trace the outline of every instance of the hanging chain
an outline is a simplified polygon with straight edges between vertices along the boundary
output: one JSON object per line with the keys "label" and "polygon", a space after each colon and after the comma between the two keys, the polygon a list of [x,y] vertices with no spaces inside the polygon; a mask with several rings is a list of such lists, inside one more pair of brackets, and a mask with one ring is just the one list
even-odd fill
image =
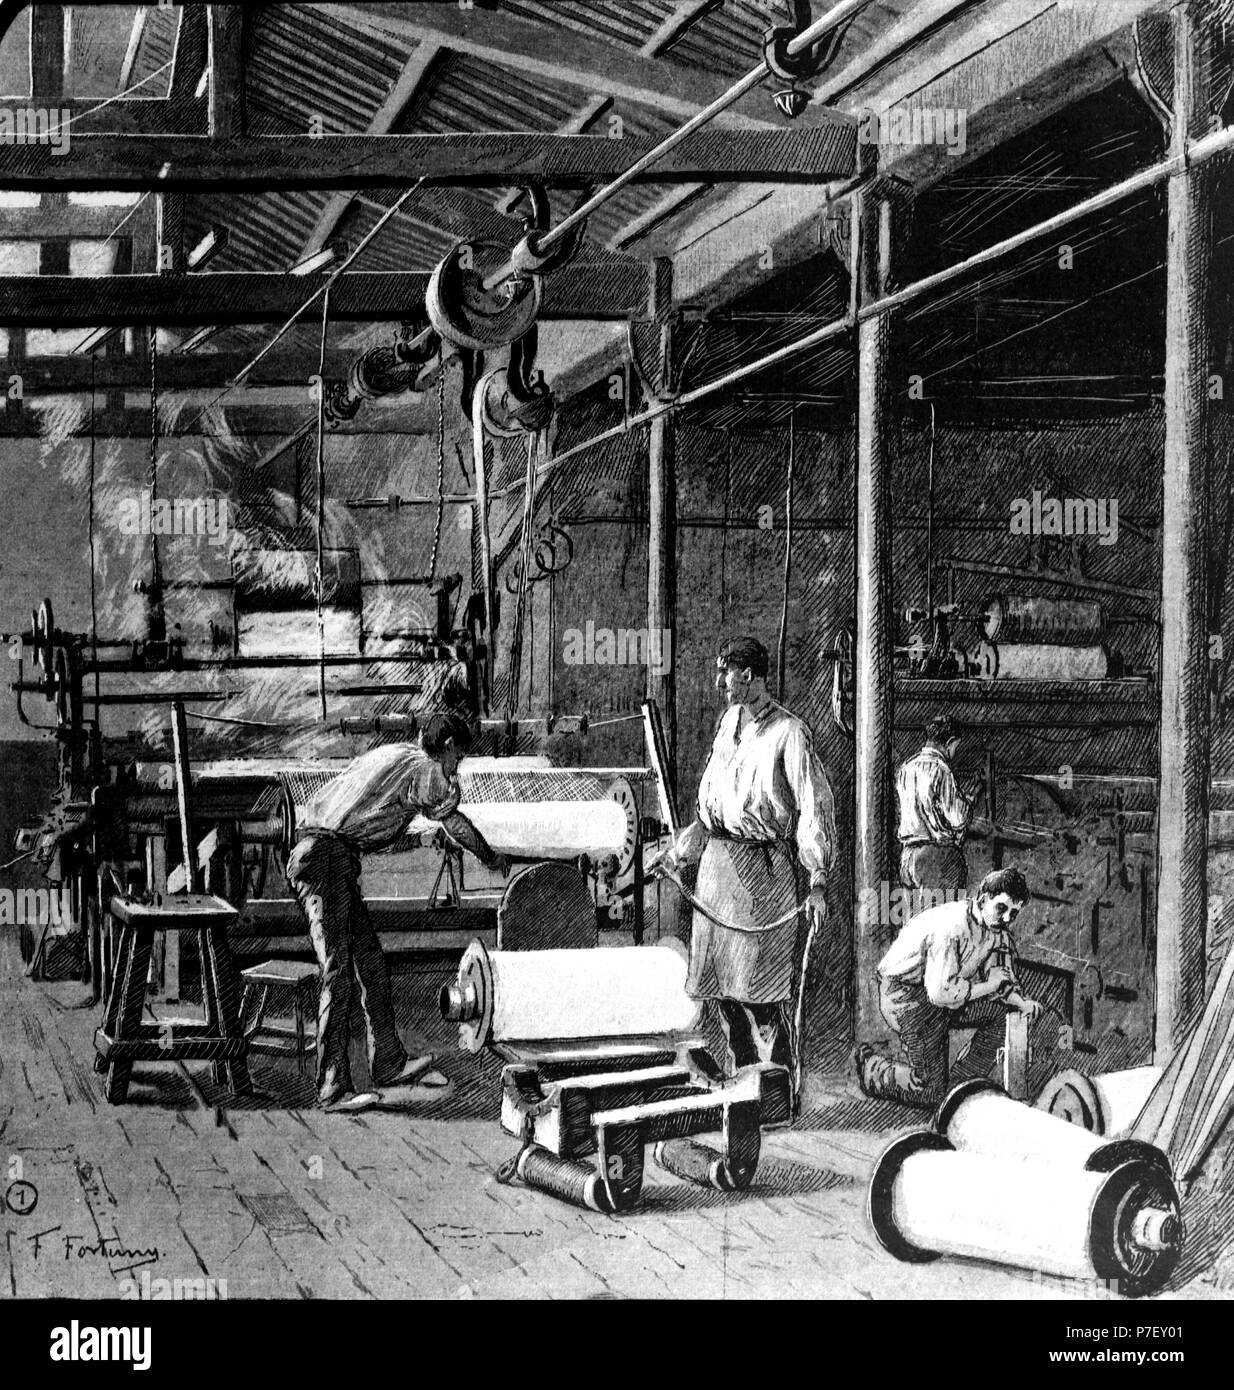
{"label": "hanging chain", "polygon": [[444,362],[439,366],[437,401],[438,410],[437,451],[437,500],[434,535],[429,568],[429,576],[430,582],[435,579],[443,521],[444,505],[445,433],[445,371]]}

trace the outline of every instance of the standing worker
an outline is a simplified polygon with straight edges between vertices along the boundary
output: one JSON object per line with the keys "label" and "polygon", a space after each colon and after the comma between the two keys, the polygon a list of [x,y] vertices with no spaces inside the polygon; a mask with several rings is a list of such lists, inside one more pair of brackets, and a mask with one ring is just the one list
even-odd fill
{"label": "standing worker", "polygon": [[966,794],[959,789],[953,764],[962,739],[951,715],[939,714],[928,720],[926,742],[919,752],[901,764],[896,773],[896,787],[899,806],[900,880],[905,888],[932,891],[935,902],[953,899],[967,884],[967,866],[963,846],[980,788]]}
{"label": "standing worker", "polygon": [[788,1066],[800,1080],[799,1038],[795,1058],[793,1031],[787,1005],[791,997],[801,899],[798,889],[797,860],[808,874],[809,886],[804,905],[811,932],[826,922],[826,886],[834,855],[835,831],[832,793],[806,725],[769,696],[766,685],[768,651],[753,637],[727,641],[717,657],[716,685],[726,701],[698,792],[696,816],[658,860],[667,871],[698,863],[687,989],[692,998],[716,1001],[734,1069],[763,1061]]}
{"label": "standing worker", "polygon": [[360,890],[361,854],[390,848],[402,838],[410,821],[419,815],[441,822],[446,834],[489,866],[505,875],[509,863],[492,849],[459,808],[460,790],[456,774],[460,753],[470,740],[467,725],[457,714],[435,715],[425,723],[420,742],[383,745],[357,757],[340,776],[323,788],[305,809],[294,849],[288,859],[287,878],[305,913],[321,976],[317,1039],[317,1085],[321,1104],[333,1109],[362,1110],[379,1098],[353,1092],[348,1055],[352,1005],[358,1003],[366,1022],[370,1073],[378,1087],[408,1085],[446,1087],[446,1078],[431,1071],[431,1055],[409,1060],[396,1031],[388,970]]}

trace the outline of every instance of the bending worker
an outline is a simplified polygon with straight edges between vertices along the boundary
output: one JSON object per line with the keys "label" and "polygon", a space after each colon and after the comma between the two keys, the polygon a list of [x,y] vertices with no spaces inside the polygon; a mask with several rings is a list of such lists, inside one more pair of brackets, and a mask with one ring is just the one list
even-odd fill
{"label": "bending worker", "polygon": [[358,756],[340,776],[323,788],[305,809],[296,844],[288,860],[287,878],[305,913],[321,973],[317,1039],[317,1088],[323,1106],[359,1110],[376,1098],[354,1095],[347,1052],[352,1009],[358,1003],[366,1023],[369,1067],[374,1084],[380,1087],[412,1084],[446,1086],[446,1078],[430,1071],[432,1056],[409,1059],[396,1032],[388,970],[360,890],[361,854],[390,848],[403,837],[409,822],[418,815],[441,822],[448,835],[488,866],[504,874],[509,866],[459,810],[460,789],[456,774],[460,753],[469,742],[468,726],[455,714],[430,717],[417,744],[395,742]]}
{"label": "bending worker", "polygon": [[1022,872],[1015,867],[992,871],[982,880],[975,898],[949,901],[919,913],[908,921],[878,966],[881,1013],[901,1045],[900,1061],[863,1043],[854,1050],[853,1058],[862,1091],[868,1096],[893,1099],[909,1105],[934,1108],[946,1092],[949,1067],[949,1030],[954,1026],[979,1028],[969,1052],[969,1066],[978,1076],[989,1072],[995,1048],[1002,1040],[1001,1030],[990,1026],[1002,1020],[1008,1007],[1036,1017],[1043,1006],[1021,994],[1014,976],[1014,947],[1009,928],[1031,896]]}
{"label": "bending worker", "polygon": [[734,1069],[761,1061],[793,1066],[793,1042],[787,1004],[791,996],[800,902],[796,860],[810,877],[805,907],[812,931],[826,920],[826,888],[835,850],[833,795],[805,724],[768,696],[768,651],[748,636],[726,642],[717,659],[716,683],[726,702],[698,792],[696,819],[683,829],[659,862],[671,870],[698,863],[687,989],[692,998],[716,1001]]}
{"label": "bending worker", "polygon": [[952,896],[967,885],[967,867],[963,848],[978,791],[967,796],[958,789],[953,762],[960,744],[960,734],[950,715],[935,715],[926,725],[927,740],[919,752],[900,765],[896,774],[901,849],[900,880],[905,888],[929,890]]}

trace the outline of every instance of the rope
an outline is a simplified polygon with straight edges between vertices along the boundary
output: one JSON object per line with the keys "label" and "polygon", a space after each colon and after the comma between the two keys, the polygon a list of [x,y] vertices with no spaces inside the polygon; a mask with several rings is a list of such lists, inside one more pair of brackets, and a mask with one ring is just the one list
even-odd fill
{"label": "rope", "polygon": [[316,603],[319,644],[319,692],[322,721],[327,719],[326,678],[326,655],[324,605],[324,560],[323,537],[325,502],[324,441],[325,417],[325,385],[324,374],[329,308],[329,288],[327,284],[323,298],[318,379],[318,412],[316,454],[317,489],[316,538]]}
{"label": "rope", "polygon": [[438,424],[437,441],[437,502],[433,542],[428,573],[430,582],[435,579],[442,528],[445,497],[444,490],[445,444],[445,372],[443,367],[438,370],[437,389]]}
{"label": "rope", "polygon": [[511,719],[517,706],[519,692],[527,593],[532,555],[532,524],[534,514],[537,434],[529,432],[527,443],[527,461],[519,575],[511,648],[507,709]]}
{"label": "rope", "polygon": [[655,872],[674,884],[685,901],[715,924],[730,930],[747,935],[760,935],[777,929],[794,920],[802,910],[803,905],[799,904],[790,911],[769,923],[755,927],[736,923],[721,916],[714,910],[702,902],[687,888],[678,875],[666,868],[660,867]]}

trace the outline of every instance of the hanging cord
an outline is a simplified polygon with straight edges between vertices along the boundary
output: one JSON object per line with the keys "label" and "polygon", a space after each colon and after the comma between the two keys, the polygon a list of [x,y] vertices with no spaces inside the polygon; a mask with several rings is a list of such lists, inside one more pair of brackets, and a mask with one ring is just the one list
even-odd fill
{"label": "hanging cord", "polygon": [[929,446],[927,468],[926,564],[926,607],[928,619],[933,627],[934,620],[933,589],[934,556],[933,539],[934,507],[934,462],[935,440],[935,403],[930,402]]}
{"label": "hanging cord", "polygon": [[324,607],[324,557],[323,540],[325,501],[324,440],[325,420],[325,385],[324,372],[327,338],[329,303],[329,284],[323,296],[318,377],[318,411],[316,453],[317,491],[316,532],[316,603],[319,644],[319,688],[321,719],[327,720],[326,676],[326,649]]}
{"label": "hanging cord", "polygon": [[777,653],[777,688],[779,700],[783,701],[785,697],[786,650],[789,614],[789,596],[792,552],[795,473],[795,404],[789,408],[789,440],[786,491],[786,516],[782,611]]}
{"label": "hanging cord", "polygon": [[445,453],[445,371],[443,363],[438,369],[437,395],[437,501],[433,542],[428,573],[430,582],[435,579],[442,530],[445,498],[444,487]]}
{"label": "hanging cord", "polygon": [[88,506],[88,532],[90,567],[90,606],[92,653],[92,663],[94,667],[95,718],[96,726],[100,721],[101,708],[100,691],[100,673],[98,667],[98,636],[96,580],[95,517],[96,463],[95,447],[96,443],[96,354],[91,352],[90,434]]}
{"label": "hanging cord", "polygon": [[526,603],[532,554],[532,524],[534,512],[537,444],[539,435],[529,431],[527,443],[527,461],[518,588],[511,646],[509,686],[507,700],[508,715],[512,720],[518,704]]}
{"label": "hanging cord", "polygon": [[674,884],[683,898],[693,907],[714,924],[746,935],[757,936],[777,929],[794,920],[802,910],[803,904],[799,904],[789,911],[769,923],[756,926],[739,924],[723,917],[698,899],[686,886],[678,875],[666,867],[658,865],[653,872]]}

